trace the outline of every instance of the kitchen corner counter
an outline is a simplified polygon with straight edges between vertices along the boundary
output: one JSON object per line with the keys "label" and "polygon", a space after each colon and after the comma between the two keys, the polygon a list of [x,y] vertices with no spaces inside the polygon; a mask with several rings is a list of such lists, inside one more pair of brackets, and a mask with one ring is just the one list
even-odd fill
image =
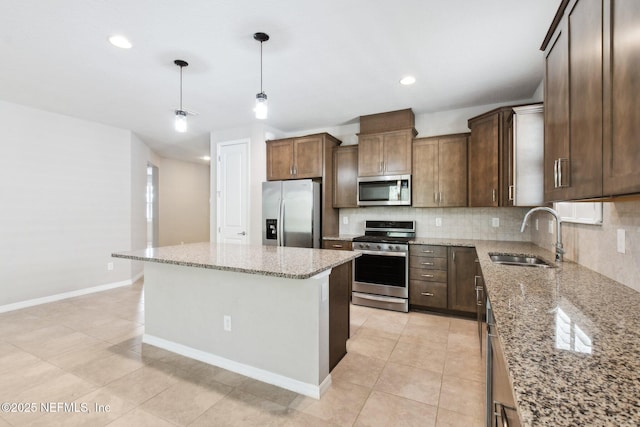
{"label": "kitchen corner counter", "polygon": [[460,239],[438,238],[415,238],[408,243],[411,244],[429,245],[440,246],[446,246],[469,247],[476,247],[476,240]]}
{"label": "kitchen corner counter", "polygon": [[323,241],[329,240],[348,241],[352,242],[354,238],[362,236],[362,234],[338,234],[340,235],[330,236],[325,236],[323,237]]}
{"label": "kitchen corner counter", "polygon": [[204,242],[198,243],[161,247],[135,251],[113,253],[112,257],[141,261],[145,261],[191,267],[228,271],[296,279],[306,279],[358,257],[359,253],[353,252],[303,248],[283,247],[255,245],[221,244]]}
{"label": "kitchen corner counter", "polygon": [[578,426],[595,425],[640,426],[640,293],[613,280],[572,262],[557,263],[557,268],[538,268],[501,265],[490,262],[489,253],[503,253],[536,255],[548,261],[554,259],[553,253],[530,243],[482,241],[475,241],[489,299],[492,306],[496,327],[503,349],[521,421],[525,426]]}

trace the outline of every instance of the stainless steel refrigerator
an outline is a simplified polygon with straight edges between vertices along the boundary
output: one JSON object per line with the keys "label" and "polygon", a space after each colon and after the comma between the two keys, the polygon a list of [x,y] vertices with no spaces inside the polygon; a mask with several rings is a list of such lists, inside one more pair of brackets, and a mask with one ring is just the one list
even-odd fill
{"label": "stainless steel refrigerator", "polygon": [[320,215],[321,209],[320,184],[309,179],[303,180],[277,181],[262,182],[262,245],[320,248],[321,235],[321,220]]}

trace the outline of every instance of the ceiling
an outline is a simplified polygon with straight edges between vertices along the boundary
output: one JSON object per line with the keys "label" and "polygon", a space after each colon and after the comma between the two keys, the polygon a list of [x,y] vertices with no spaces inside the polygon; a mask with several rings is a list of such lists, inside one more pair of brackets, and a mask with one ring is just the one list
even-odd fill
{"label": "ceiling", "polygon": [[[410,0],[392,1],[350,0],[301,1],[297,0],[75,0],[53,1],[31,0],[0,0],[0,50],[4,56],[0,70],[0,99],[131,130],[161,156],[193,161],[209,153],[209,132],[248,126],[256,120],[252,112],[256,93],[260,92],[260,44],[252,38],[257,31],[267,32],[271,39],[263,45],[264,89],[269,99],[269,116],[265,124],[286,133],[356,122],[358,116],[411,107],[417,114],[530,98],[543,78],[543,57],[539,47],[561,0]],[[190,62],[183,72],[183,107],[199,114],[189,117],[189,131],[182,135],[173,130],[173,115],[179,104],[179,69],[174,63],[175,58]],[[106,40],[113,34],[124,34],[134,45],[127,50],[114,47]],[[400,86],[399,79],[406,75],[414,75],[418,81],[412,86]]]}

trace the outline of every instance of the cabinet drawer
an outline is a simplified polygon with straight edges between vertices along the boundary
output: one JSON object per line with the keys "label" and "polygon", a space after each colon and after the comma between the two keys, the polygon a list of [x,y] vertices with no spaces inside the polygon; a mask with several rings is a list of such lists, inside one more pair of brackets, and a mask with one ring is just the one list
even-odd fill
{"label": "cabinet drawer", "polygon": [[323,249],[346,250],[352,250],[352,242],[348,241],[340,240],[324,240],[323,243]]}
{"label": "cabinet drawer", "polygon": [[447,270],[448,266],[447,262],[447,258],[437,258],[423,257],[411,255],[409,263],[410,268],[422,269],[435,270]]}
{"label": "cabinet drawer", "polygon": [[447,270],[430,270],[422,269],[410,268],[409,278],[413,281],[414,280],[436,282],[447,282]]}
{"label": "cabinet drawer", "polygon": [[447,309],[447,282],[427,282],[411,280],[409,284],[409,300],[410,304],[428,307],[433,307]]}
{"label": "cabinet drawer", "polygon": [[423,245],[410,245],[410,255],[415,256],[427,257],[446,258],[447,256],[447,246]]}

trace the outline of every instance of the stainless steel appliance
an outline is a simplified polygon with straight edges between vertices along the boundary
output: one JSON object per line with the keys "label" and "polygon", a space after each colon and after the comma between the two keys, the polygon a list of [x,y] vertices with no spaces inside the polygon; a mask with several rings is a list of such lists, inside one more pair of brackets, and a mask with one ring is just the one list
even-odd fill
{"label": "stainless steel appliance", "polygon": [[358,177],[357,196],[357,203],[359,206],[396,205],[411,205],[411,175],[398,175],[396,176],[386,176]]}
{"label": "stainless steel appliance", "polygon": [[311,180],[304,180],[276,181],[262,182],[262,241],[263,245],[319,248],[321,239],[320,202],[320,184]]}
{"label": "stainless steel appliance", "polygon": [[365,221],[365,235],[353,239],[353,250],[361,252],[361,256],[354,260],[352,301],[354,304],[405,312],[408,312],[409,254],[408,242],[415,237],[415,221]]}

